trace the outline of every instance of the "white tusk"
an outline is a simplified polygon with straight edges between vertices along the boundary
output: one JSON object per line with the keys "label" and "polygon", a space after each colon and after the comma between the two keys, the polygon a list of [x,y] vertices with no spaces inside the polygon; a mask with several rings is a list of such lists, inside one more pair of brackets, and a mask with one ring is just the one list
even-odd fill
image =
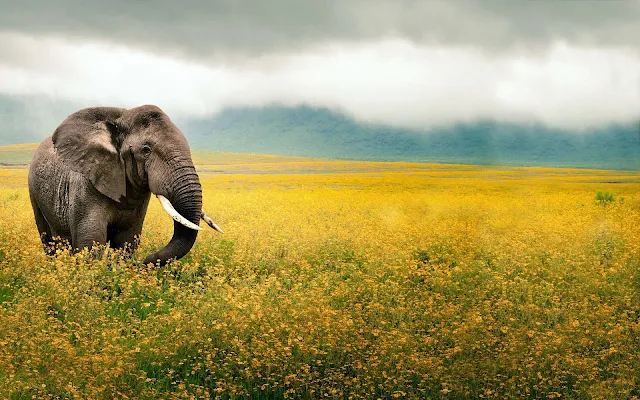
{"label": "white tusk", "polygon": [[221,233],[224,233],[224,231],[207,215],[203,209],[201,212],[201,218],[212,228],[217,231]]}
{"label": "white tusk", "polygon": [[169,200],[165,197],[161,195],[156,194],[157,197],[164,209],[174,220],[187,227],[194,230],[202,230],[201,227],[191,222],[177,212]]}

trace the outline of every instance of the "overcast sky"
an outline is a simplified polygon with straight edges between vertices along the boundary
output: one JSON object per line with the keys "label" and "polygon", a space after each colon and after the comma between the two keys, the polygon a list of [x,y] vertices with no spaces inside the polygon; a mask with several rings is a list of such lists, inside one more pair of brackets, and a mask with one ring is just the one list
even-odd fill
{"label": "overcast sky", "polygon": [[554,127],[574,129],[638,120],[640,113],[640,0],[559,1],[555,0],[442,0],[314,0],[224,1],[126,0],[95,1],[75,0],[0,0],[0,94],[47,96],[84,106],[107,105],[130,107],[146,103],[157,104],[173,117],[204,117],[229,106],[280,104],[321,106],[339,110],[362,120],[408,127],[427,127],[486,118],[512,122],[542,122]]}

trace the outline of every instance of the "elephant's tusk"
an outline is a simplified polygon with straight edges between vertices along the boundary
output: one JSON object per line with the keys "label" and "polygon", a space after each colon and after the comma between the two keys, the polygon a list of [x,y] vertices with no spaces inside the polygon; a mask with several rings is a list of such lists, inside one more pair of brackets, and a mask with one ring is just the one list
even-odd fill
{"label": "elephant's tusk", "polygon": [[202,230],[201,227],[191,222],[177,212],[168,199],[162,195],[156,194],[157,197],[164,209],[174,220],[187,227],[194,230]]}
{"label": "elephant's tusk", "polygon": [[203,209],[201,212],[201,219],[205,221],[210,227],[217,231],[221,233],[224,233],[224,231],[207,215]]}

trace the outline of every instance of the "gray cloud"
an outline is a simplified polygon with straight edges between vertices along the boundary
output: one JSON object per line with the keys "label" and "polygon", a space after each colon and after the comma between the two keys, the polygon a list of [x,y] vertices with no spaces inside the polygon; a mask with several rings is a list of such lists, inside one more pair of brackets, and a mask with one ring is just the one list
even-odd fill
{"label": "gray cloud", "polygon": [[570,129],[636,120],[640,112],[640,23],[640,0],[629,1],[405,0],[271,0],[267,1],[121,0],[90,2],[79,0],[23,0],[19,2],[0,0],[0,94],[23,96],[46,96],[76,104],[134,106],[152,102],[183,118],[210,115],[225,107],[306,104],[338,109],[362,120],[412,127],[425,127],[486,118],[514,122],[539,122]]}
{"label": "gray cloud", "polygon": [[0,0],[0,25],[5,31],[117,42],[162,53],[167,52],[191,58],[215,58],[295,51],[329,42],[344,41],[370,41],[392,36],[406,38],[418,44],[433,44],[480,47],[486,50],[498,50],[520,46],[544,48],[551,40],[562,39],[575,44],[593,46],[628,46],[640,50],[640,1],[588,0],[551,1],[485,0],[317,0],[309,1],[287,0],[251,1],[219,0],[215,1],[197,0],[122,0],[100,1],[66,0],[52,2],[48,0]]}

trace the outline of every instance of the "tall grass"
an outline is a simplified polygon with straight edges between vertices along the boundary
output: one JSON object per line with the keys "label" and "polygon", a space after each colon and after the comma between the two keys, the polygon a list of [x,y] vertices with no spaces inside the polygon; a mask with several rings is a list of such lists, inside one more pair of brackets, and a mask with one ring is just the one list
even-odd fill
{"label": "tall grass", "polygon": [[187,257],[162,269],[147,268],[139,260],[170,239],[172,224],[155,201],[150,206],[138,252],[129,259],[112,250],[96,261],[60,248],[56,257],[45,258],[38,240],[26,190],[26,170],[0,170],[0,322],[0,398],[483,398],[628,398],[640,395],[640,197],[637,174],[623,175],[628,182],[615,185],[615,191],[627,199],[601,208],[592,199],[596,187],[613,191],[612,173],[601,171],[466,168],[433,166],[399,172],[379,171],[372,165],[369,172],[303,175],[202,175],[206,211],[225,229],[225,236],[204,230]]}

